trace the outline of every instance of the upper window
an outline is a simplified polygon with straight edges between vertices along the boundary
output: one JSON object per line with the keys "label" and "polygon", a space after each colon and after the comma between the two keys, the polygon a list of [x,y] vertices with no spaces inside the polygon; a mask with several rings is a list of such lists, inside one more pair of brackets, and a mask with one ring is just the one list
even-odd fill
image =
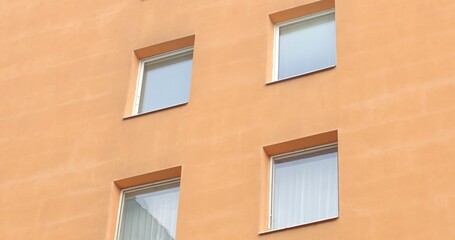
{"label": "upper window", "polygon": [[175,240],[178,207],[179,195],[179,180],[171,180],[149,185],[123,190],[119,230],[117,240],[134,240],[138,239],[155,240]]}
{"label": "upper window", "polygon": [[296,152],[278,155],[271,158],[272,166],[271,207],[269,228],[273,230],[321,221],[336,218],[338,217],[338,171],[337,144],[329,144],[318,147]]}
{"label": "upper window", "polygon": [[187,48],[172,52],[144,59],[140,61],[138,79],[134,104],[133,115],[159,110],[183,104],[188,103],[189,99],[192,68],[193,48]]}
{"label": "upper window", "polygon": [[336,66],[336,45],[335,22],[335,11],[328,11],[293,20],[276,25],[275,35],[275,48],[274,81],[282,80]]}

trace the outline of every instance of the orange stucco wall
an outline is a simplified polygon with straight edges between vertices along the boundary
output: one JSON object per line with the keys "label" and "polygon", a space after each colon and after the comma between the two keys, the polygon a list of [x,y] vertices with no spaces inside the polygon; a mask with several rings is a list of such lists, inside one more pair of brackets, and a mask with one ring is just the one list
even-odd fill
{"label": "orange stucco wall", "polygon": [[[177,231],[177,240],[262,239],[266,240],[315,239],[455,239],[455,5],[453,0],[380,1],[336,0],[337,50],[337,66],[333,69],[274,84],[265,85],[271,78],[273,25],[268,15],[312,3],[308,0],[167,0],[77,0],[4,1],[0,6],[0,239],[92,240],[114,240],[119,190],[114,181],[181,166],[181,191]],[[340,217],[336,220],[258,236],[266,228],[268,160],[262,147],[336,130],[339,143],[339,169]],[[123,120],[128,103],[131,74],[138,69],[134,64],[134,50],[195,34],[193,72],[189,105]]]}

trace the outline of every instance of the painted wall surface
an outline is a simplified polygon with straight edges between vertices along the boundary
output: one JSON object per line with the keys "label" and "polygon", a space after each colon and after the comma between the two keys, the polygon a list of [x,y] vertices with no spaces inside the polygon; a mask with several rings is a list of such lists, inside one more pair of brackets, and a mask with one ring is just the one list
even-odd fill
{"label": "painted wall surface", "polygon": [[[333,69],[266,86],[271,77],[273,26],[268,14],[311,3],[307,0],[49,0],[36,1],[0,1],[0,193],[0,240],[114,239],[119,192],[113,181],[182,165],[180,200],[177,233],[177,240],[290,239],[455,239],[455,4],[453,0],[382,1],[336,0],[337,50],[337,66]],[[262,147],[333,130],[338,130],[339,150],[339,169],[340,217],[336,220],[263,235],[267,216],[268,158]],[[189,105],[124,120],[131,72],[136,70],[133,50],[195,34],[193,72]]]}

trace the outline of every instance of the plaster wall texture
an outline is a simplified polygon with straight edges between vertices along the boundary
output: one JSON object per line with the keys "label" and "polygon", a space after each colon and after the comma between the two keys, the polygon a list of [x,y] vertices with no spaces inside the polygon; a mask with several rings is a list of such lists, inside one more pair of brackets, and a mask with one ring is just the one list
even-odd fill
{"label": "plaster wall texture", "polygon": [[[177,240],[221,239],[259,239],[270,240],[299,239],[455,239],[455,95],[455,3],[451,0],[383,1],[336,0],[337,66],[333,69],[274,84],[264,85],[271,77],[273,25],[267,15],[313,2],[306,0],[191,0],[52,0],[34,1],[0,1],[0,240],[51,239],[114,239],[119,190],[113,181],[182,165]],[[257,233],[266,229],[268,174],[268,158],[262,147],[333,130],[338,130],[340,217],[336,220],[263,235]],[[193,72],[189,105],[123,120],[127,105],[130,74],[135,71],[133,50],[195,34]]]}

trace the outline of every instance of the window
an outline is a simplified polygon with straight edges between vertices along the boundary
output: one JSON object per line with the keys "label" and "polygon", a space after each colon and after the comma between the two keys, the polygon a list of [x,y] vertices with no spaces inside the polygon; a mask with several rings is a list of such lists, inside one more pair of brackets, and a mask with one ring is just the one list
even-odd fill
{"label": "window", "polygon": [[123,190],[120,218],[120,225],[117,240],[135,240],[139,239],[150,240],[175,240],[177,218],[179,195],[179,179],[175,179]]}
{"label": "window", "polygon": [[335,12],[331,10],[282,23],[276,25],[275,34],[275,48],[274,81],[282,80],[309,73],[336,66],[336,46],[335,23]]}
{"label": "window", "polygon": [[301,151],[278,155],[271,158],[271,168],[272,174],[271,185],[271,206],[269,227],[271,230],[284,228],[336,218],[338,217],[338,174],[337,143],[329,144]]}
{"label": "window", "polygon": [[189,99],[193,52],[193,48],[187,48],[140,60],[140,64],[136,92],[136,96],[134,102],[133,115],[159,110],[188,103]]}

